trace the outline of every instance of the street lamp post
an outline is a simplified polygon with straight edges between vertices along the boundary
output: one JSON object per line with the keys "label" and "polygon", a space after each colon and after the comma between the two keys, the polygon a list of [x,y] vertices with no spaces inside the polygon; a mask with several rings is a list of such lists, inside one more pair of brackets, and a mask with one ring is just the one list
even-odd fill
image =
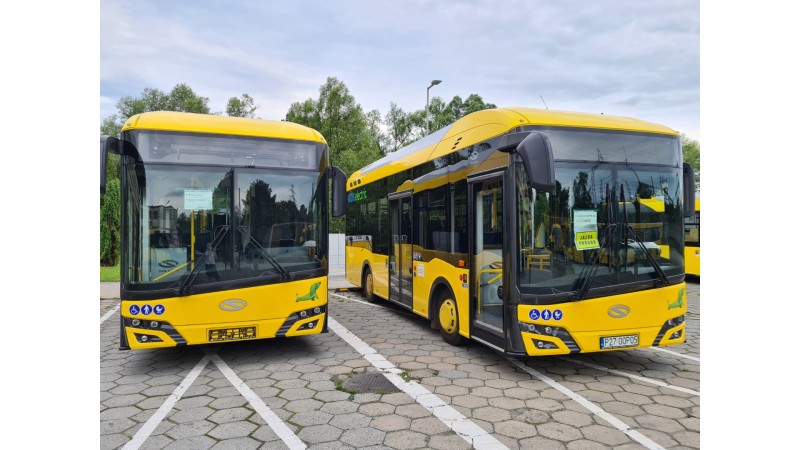
{"label": "street lamp post", "polygon": [[427,87],[426,103],[425,114],[425,118],[426,134],[429,134],[429,118],[428,120],[429,112],[429,92],[432,87],[441,83],[443,81],[439,80],[432,80],[431,85]]}

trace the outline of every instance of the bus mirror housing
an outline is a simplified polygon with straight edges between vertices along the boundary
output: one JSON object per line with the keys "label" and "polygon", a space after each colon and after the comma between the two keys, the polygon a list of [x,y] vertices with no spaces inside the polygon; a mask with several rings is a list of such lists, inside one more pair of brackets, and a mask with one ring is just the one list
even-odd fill
{"label": "bus mirror housing", "polygon": [[346,210],[346,177],[343,171],[337,167],[333,167],[330,169],[330,173],[332,184],[332,217],[340,217],[344,215]]}
{"label": "bus mirror housing", "polygon": [[100,191],[101,195],[105,193],[106,181],[107,163],[108,153],[120,154],[119,145],[119,140],[116,138],[111,136],[101,135],[100,138]]}
{"label": "bus mirror housing", "polygon": [[684,217],[690,217],[695,215],[695,191],[696,190],[694,170],[690,164],[683,162],[683,172],[684,208]]}
{"label": "bus mirror housing", "polygon": [[528,185],[538,191],[549,192],[555,192],[555,173],[552,147],[548,137],[544,133],[534,131],[508,134],[502,137],[497,150],[508,153],[516,153],[521,157],[524,168],[528,176]]}

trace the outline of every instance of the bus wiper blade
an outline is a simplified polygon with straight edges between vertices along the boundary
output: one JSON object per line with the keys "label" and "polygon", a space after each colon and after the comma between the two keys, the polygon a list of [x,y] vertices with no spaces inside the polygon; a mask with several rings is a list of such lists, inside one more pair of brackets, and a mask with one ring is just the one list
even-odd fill
{"label": "bus wiper blade", "polygon": [[626,254],[625,261],[627,263],[628,234],[633,235],[633,241],[637,243],[644,254],[648,262],[658,275],[661,282],[666,285],[669,284],[666,274],[638,236],[635,231],[629,223],[627,217],[627,206],[625,200],[624,189],[624,185],[620,185],[620,193],[623,204],[623,226],[625,234],[624,236],[625,250]]}
{"label": "bus wiper blade", "polygon": [[217,246],[221,243],[222,239],[227,233],[230,226],[228,225],[221,225],[222,232],[217,234],[211,244],[210,249],[205,252],[197,261],[193,269],[178,288],[179,295],[183,296],[187,294],[188,290],[194,282],[201,269],[205,266],[206,261],[209,254],[216,251]]}
{"label": "bus wiper blade", "polygon": [[588,274],[584,277],[578,279],[584,279],[579,289],[576,293],[571,296],[570,301],[578,301],[583,299],[587,294],[596,274],[600,257],[601,251],[605,250],[607,255],[609,255],[609,263],[611,259],[608,249],[612,241],[611,237],[616,230],[617,224],[608,224],[605,230],[603,238],[603,243],[595,254],[593,259],[588,269]]}
{"label": "bus wiper blade", "polygon": [[[292,280],[293,278],[292,274],[286,270],[283,266],[279,264],[275,258],[254,238],[248,233],[249,242],[256,246],[260,250],[260,254],[281,274],[281,279],[286,280]],[[245,233],[245,226],[239,226],[238,228],[240,232]]]}
{"label": "bus wiper blade", "polygon": [[669,284],[667,277],[661,266],[658,263],[652,255],[647,249],[643,242],[639,239],[631,225],[628,224],[625,230],[626,232],[626,242],[627,240],[627,234],[631,234],[634,238],[633,241],[638,244],[640,248],[645,255],[648,262],[653,268],[657,273],[661,282],[665,284]]}

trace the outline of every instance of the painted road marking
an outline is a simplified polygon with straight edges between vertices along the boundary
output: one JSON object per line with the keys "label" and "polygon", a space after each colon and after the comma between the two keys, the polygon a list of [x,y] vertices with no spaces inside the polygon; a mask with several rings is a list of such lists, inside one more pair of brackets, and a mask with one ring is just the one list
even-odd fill
{"label": "painted road marking", "polygon": [[577,402],[627,435],[632,439],[649,449],[655,450],[658,449],[664,450],[664,448],[648,438],[641,433],[633,429],[623,422],[586,399],[545,375],[531,368],[516,359],[505,358],[510,362],[522,370],[530,374],[566,395]]}
{"label": "painted road marking", "polygon": [[608,368],[591,363],[571,358],[561,357],[560,359],[572,362],[576,364],[582,365],[599,370],[623,376],[652,384],[686,393],[693,395],[700,396],[700,392],[690,389],[678,386],[671,385],[661,381],[644,377],[634,374]]}
{"label": "painted road marking", "polygon": [[[368,306],[382,308],[386,309],[384,305],[379,304],[375,303],[375,304],[355,299],[347,297],[331,292],[329,294],[340,298],[354,302],[360,303]],[[410,312],[406,310],[391,310],[391,311],[407,316],[412,317],[416,317],[416,314]]]}
{"label": "painted road marking", "polygon": [[106,320],[115,312],[119,309],[120,305],[118,303],[116,306],[109,311],[102,317],[100,319],[100,326]]}
{"label": "painted road marking", "polygon": [[468,419],[452,407],[445,403],[437,396],[415,381],[407,382],[401,376],[402,371],[367,344],[348,330],[334,319],[329,316],[328,321],[328,327],[349,344],[386,377],[391,382],[398,388],[410,396],[418,403],[432,413],[459,436],[476,449],[507,449],[507,447],[480,427]]}
{"label": "painted road marking", "polygon": [[668,353],[676,356],[688,359],[695,361],[699,363],[700,362],[700,358],[695,357],[688,355],[683,354],[669,350],[657,347],[651,347],[648,349],[653,350],[655,350]]}
{"label": "painted road marking", "polygon": [[218,368],[264,420],[267,424],[290,449],[306,449],[307,447],[277,415],[273,412],[268,407],[259,396],[252,391],[218,355],[214,354],[211,359]]}
{"label": "painted road marking", "polygon": [[139,448],[155,429],[199,375],[208,363],[211,358],[207,355],[200,360],[183,381],[173,392],[156,412],[137,432],[131,440],[123,448],[123,450],[135,450]]}

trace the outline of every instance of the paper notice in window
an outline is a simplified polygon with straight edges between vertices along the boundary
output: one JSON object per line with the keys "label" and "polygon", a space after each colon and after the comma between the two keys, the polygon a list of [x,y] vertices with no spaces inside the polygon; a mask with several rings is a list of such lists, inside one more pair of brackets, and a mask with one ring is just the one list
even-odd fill
{"label": "paper notice in window", "polygon": [[212,201],[212,190],[190,189],[184,189],[184,210],[213,210]]}
{"label": "paper notice in window", "polygon": [[574,239],[575,245],[578,250],[586,250],[599,248],[597,221],[597,212],[594,210],[576,210],[573,211],[573,219]]}

